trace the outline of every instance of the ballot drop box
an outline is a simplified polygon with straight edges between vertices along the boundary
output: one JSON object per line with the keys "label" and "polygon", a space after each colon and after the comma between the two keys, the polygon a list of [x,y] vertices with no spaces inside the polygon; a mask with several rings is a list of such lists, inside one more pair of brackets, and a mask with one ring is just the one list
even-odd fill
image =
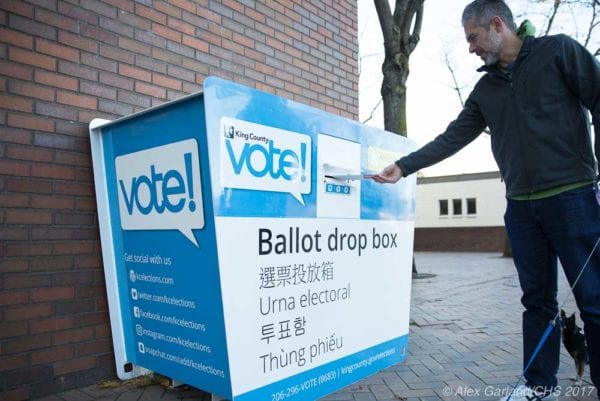
{"label": "ballot drop box", "polygon": [[93,120],[90,131],[102,249],[118,377],[129,378],[148,369],[229,400],[281,401],[286,400],[315,400],[403,360],[407,356],[416,181],[410,177],[392,185],[382,185],[361,176],[376,172],[414,149],[414,143],[404,138],[339,116],[217,78],[206,78],[203,91],[114,121]]}

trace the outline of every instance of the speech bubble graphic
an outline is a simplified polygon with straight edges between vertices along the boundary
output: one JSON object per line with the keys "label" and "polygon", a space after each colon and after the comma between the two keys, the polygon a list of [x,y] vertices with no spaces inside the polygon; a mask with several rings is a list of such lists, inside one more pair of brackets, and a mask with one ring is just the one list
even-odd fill
{"label": "speech bubble graphic", "polygon": [[202,229],[205,223],[204,219],[198,148],[197,142],[194,138],[115,157],[115,163],[121,224],[123,230],[178,230],[196,246],[200,246],[191,230]]}
{"label": "speech bubble graphic", "polygon": [[307,135],[222,116],[220,123],[221,131],[221,183],[223,187],[276,192],[288,193],[304,205],[303,195],[311,193],[311,137]]}

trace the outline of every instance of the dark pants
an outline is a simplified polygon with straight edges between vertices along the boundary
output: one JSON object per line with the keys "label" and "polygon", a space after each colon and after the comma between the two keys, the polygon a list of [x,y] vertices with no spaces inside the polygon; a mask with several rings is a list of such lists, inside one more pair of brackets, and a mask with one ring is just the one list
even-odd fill
{"label": "dark pants", "polygon": [[[572,286],[600,236],[600,207],[596,201],[593,186],[589,185],[545,199],[524,201],[508,200],[505,221],[523,294],[521,301],[525,308],[523,315],[524,367],[530,358],[549,323],[557,315],[557,256],[560,261],[568,281]],[[600,244],[591,257],[584,272],[573,291],[584,325],[589,357],[591,380],[600,392]],[[557,384],[556,374],[558,370],[561,341],[559,324],[557,325],[525,375],[528,386],[553,386]]]}

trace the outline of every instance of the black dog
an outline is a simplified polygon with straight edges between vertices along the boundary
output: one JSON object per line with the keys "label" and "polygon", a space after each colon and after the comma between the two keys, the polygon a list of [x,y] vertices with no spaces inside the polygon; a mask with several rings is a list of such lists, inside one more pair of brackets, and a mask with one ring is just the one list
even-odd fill
{"label": "black dog", "polygon": [[561,309],[562,341],[569,354],[571,355],[575,362],[576,370],[576,375],[573,379],[579,387],[582,383],[582,379],[586,364],[588,363],[588,357],[585,337],[581,330],[576,324],[576,320],[574,312],[570,317],[567,317],[565,312]]}

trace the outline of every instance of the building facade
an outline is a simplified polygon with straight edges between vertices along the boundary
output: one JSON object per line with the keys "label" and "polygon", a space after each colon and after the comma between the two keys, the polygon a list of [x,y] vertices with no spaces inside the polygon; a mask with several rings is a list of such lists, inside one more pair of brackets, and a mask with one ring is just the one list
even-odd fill
{"label": "building facade", "polygon": [[418,177],[416,204],[415,250],[419,251],[494,252],[503,252],[506,238],[503,216],[506,205],[505,189],[499,172],[489,172],[436,177]]}
{"label": "building facade", "polygon": [[5,401],[34,398],[114,377],[114,367],[91,165],[88,123],[96,117],[111,120],[200,90],[207,75],[217,76],[353,119],[358,115],[358,57],[356,0],[285,1],[255,0],[4,0],[0,2],[0,398]]}

